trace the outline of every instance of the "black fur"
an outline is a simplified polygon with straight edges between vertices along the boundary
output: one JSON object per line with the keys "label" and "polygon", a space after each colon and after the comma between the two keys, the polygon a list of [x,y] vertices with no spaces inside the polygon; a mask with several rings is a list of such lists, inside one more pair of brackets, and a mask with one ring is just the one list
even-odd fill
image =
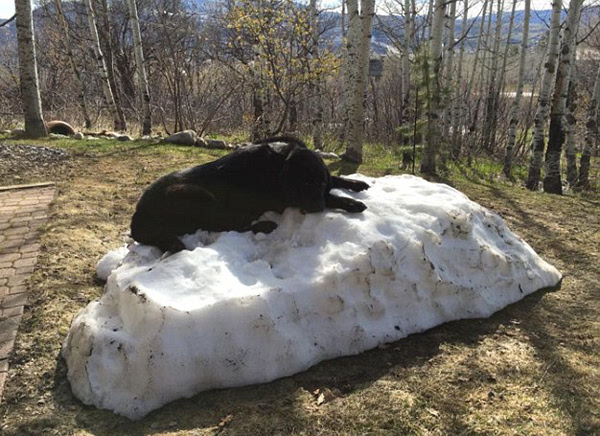
{"label": "black fur", "polygon": [[349,189],[356,191],[367,189],[369,185],[363,182],[332,176],[320,157],[306,147],[302,141],[289,137],[276,137],[259,141],[212,162],[166,175],[155,181],[144,193],[139,201],[131,223],[131,237],[140,243],[157,246],[164,251],[176,252],[185,248],[178,237],[201,229],[211,231],[249,231],[269,233],[276,228],[276,223],[269,221],[254,222],[264,213],[270,211],[281,213],[288,207],[296,207],[307,213],[322,211],[326,208],[342,209],[354,213],[362,212],[366,207],[363,203],[352,199],[334,196],[329,191],[334,188]]}

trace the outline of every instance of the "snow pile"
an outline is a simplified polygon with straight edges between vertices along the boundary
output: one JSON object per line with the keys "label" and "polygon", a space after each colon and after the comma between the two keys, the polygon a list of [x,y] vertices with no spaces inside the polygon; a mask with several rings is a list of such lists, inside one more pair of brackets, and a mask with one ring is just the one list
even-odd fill
{"label": "snow pile", "polygon": [[410,176],[392,176],[376,179],[354,176],[371,184],[370,190],[350,195],[366,203],[369,209],[359,215],[332,211],[304,215],[290,208],[282,215],[270,214],[280,225],[271,235],[232,232],[216,233],[199,232],[183,239],[189,250],[163,259],[156,248],[134,244],[128,249],[110,253],[98,264],[99,275],[109,275],[104,297],[88,305],[75,319],[63,348],[73,393],[84,402],[136,419],[167,402],[206,390],[265,382],[302,371],[325,359],[354,354],[455,319],[485,317],[539,289],[556,285],[562,274],[539,257],[523,240],[513,234],[499,218],[452,188]]}

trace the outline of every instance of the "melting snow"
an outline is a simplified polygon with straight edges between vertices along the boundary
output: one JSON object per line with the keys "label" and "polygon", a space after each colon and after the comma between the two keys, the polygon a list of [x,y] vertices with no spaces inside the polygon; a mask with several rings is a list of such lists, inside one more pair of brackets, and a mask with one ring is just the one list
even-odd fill
{"label": "melting snow", "polygon": [[192,396],[203,390],[261,383],[300,372],[323,360],[358,353],[455,319],[485,317],[537,290],[558,284],[561,274],[508,229],[502,219],[447,185],[431,183],[414,176],[393,176],[374,178],[352,176],[370,183],[371,189],[358,193],[337,192],[363,201],[369,208],[359,215],[332,211],[304,215],[290,208],[282,215],[270,214],[280,225],[271,235],[232,232],[210,233],[200,231],[182,238],[189,250],[162,259],[159,249],[136,244],[108,253],[98,265],[98,275],[107,279],[106,292],[99,301],[92,302],[75,318],[63,348],[73,393],[82,401],[136,419],[174,399]]}

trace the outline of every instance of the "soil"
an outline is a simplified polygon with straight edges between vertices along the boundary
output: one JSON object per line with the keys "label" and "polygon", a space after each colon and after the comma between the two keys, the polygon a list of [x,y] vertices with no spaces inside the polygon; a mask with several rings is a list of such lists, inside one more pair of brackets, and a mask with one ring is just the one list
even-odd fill
{"label": "soil", "polygon": [[[56,182],[57,194],[41,241],[42,249],[36,270],[30,281],[31,296],[19,332],[0,411],[2,435],[250,435],[325,435],[460,434],[579,435],[600,434],[600,202],[597,196],[557,196],[531,192],[509,184],[483,182],[457,177],[449,181],[472,199],[502,215],[511,229],[529,242],[537,252],[565,275],[560,289],[541,290],[489,318],[452,322],[368,352],[324,362],[301,374],[260,385],[200,393],[191,399],[176,401],[135,422],[82,404],[71,393],[60,349],[73,317],[88,303],[102,294],[104,288],[94,277],[96,263],[107,251],[125,244],[130,216],[144,187],[162,173],[219,157],[222,152],[159,146],[140,147],[131,145],[115,151],[92,153],[73,152],[64,167],[31,167],[20,174],[19,184],[51,179]],[[379,173],[366,164],[357,171],[372,175]],[[0,175],[0,183],[12,182],[11,175]]]}

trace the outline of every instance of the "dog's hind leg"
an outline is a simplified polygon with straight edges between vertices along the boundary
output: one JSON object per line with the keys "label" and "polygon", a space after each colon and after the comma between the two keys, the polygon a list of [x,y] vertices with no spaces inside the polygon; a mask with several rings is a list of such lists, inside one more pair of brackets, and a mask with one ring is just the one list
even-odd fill
{"label": "dog's hind leg", "polygon": [[366,183],[361,181],[344,178],[331,175],[331,187],[334,189],[348,189],[357,192],[365,190],[371,187]]}

